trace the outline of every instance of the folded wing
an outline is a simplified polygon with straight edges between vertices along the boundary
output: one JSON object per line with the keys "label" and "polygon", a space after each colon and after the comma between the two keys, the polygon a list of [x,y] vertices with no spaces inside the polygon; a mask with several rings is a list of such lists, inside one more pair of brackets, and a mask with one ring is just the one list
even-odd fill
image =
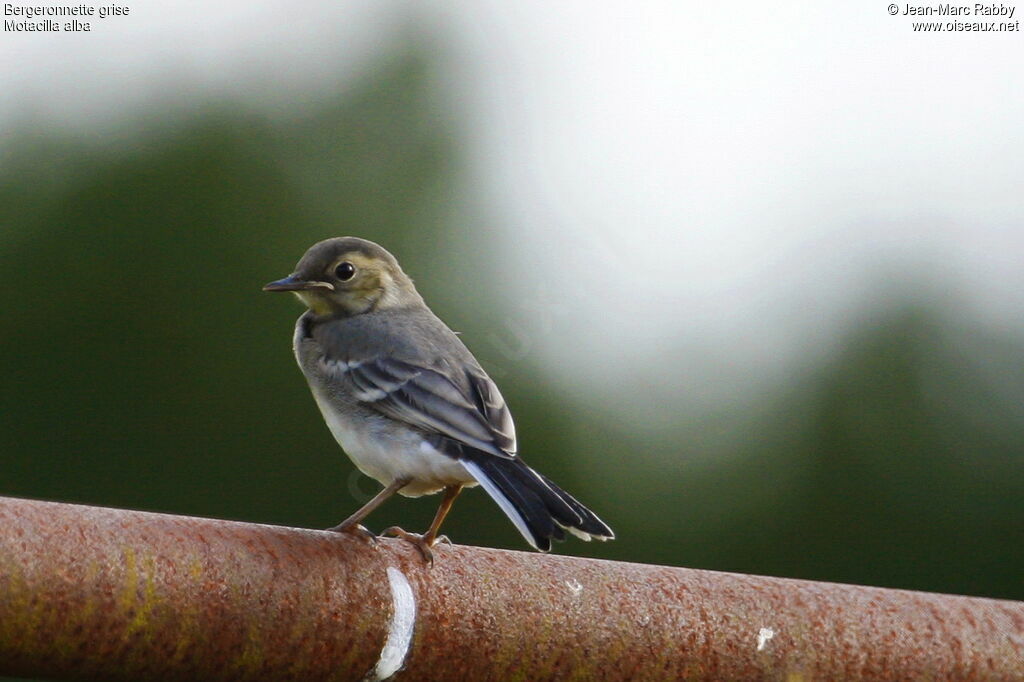
{"label": "folded wing", "polygon": [[332,364],[335,372],[345,374],[344,378],[352,382],[354,397],[361,403],[392,418],[437,434],[454,441],[502,458],[512,458],[516,451],[515,431],[509,411],[495,385],[485,374],[467,371],[461,386],[456,381],[433,369],[388,357]]}

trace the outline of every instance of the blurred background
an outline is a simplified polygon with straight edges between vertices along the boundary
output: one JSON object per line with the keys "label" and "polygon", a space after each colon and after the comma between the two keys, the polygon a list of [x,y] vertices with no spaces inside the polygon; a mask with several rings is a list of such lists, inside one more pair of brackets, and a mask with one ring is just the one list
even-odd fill
{"label": "blurred background", "polygon": [[[608,544],[565,543],[559,552],[613,559],[1018,599],[1024,599],[1024,100],[1021,34],[921,34],[880,6],[825,2],[805,6],[551,3],[187,2],[149,0],[83,34],[4,34],[0,43],[0,261],[6,285],[0,325],[0,494],[320,528],[338,523],[379,488],[356,472],[329,435],[290,352],[292,326],[302,307],[293,298],[260,293],[263,283],[287,275],[310,243],[337,234],[369,237],[395,253],[435,311],[457,331],[500,385],[517,419],[523,457],[596,510],[619,534]],[[470,492],[456,504],[445,531],[459,543],[527,549],[513,527],[481,491]],[[426,528],[438,498],[394,501],[370,518],[370,527]]]}

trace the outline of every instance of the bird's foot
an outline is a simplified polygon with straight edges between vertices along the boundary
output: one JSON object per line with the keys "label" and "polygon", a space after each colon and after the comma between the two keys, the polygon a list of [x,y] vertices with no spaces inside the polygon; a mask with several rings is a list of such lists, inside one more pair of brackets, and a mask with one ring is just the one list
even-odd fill
{"label": "bird's foot", "polygon": [[365,527],[358,523],[352,524],[347,524],[345,522],[325,530],[329,531],[348,534],[362,539],[373,545],[377,545],[377,536]]}
{"label": "bird's foot", "polygon": [[433,565],[433,553],[430,549],[440,542],[452,543],[446,536],[430,537],[427,535],[409,532],[396,526],[385,529],[381,534],[382,537],[389,536],[393,536],[409,542],[415,546],[428,564]]}

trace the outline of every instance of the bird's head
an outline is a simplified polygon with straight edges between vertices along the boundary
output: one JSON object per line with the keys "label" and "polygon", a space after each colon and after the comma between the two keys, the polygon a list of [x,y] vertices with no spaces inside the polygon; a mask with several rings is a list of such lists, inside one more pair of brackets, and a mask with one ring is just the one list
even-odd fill
{"label": "bird's head", "polygon": [[321,241],[311,246],[299,261],[293,273],[287,277],[263,286],[264,291],[289,291],[295,293],[309,309],[318,315],[352,316],[376,310],[401,307],[423,302],[411,280],[402,270],[394,256],[377,244],[357,237],[341,237]]}

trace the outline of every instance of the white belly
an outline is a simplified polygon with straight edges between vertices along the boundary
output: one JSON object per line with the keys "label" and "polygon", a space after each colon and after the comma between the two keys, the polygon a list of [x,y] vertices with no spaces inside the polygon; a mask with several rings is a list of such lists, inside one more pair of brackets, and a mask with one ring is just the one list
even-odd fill
{"label": "white belly", "polygon": [[397,478],[409,477],[412,481],[399,492],[406,497],[415,497],[436,492],[451,484],[475,486],[477,482],[458,461],[439,452],[413,431],[396,431],[388,418],[381,416],[374,419],[348,419],[332,408],[327,398],[316,388],[312,392],[331,433],[361,472],[386,486]]}

